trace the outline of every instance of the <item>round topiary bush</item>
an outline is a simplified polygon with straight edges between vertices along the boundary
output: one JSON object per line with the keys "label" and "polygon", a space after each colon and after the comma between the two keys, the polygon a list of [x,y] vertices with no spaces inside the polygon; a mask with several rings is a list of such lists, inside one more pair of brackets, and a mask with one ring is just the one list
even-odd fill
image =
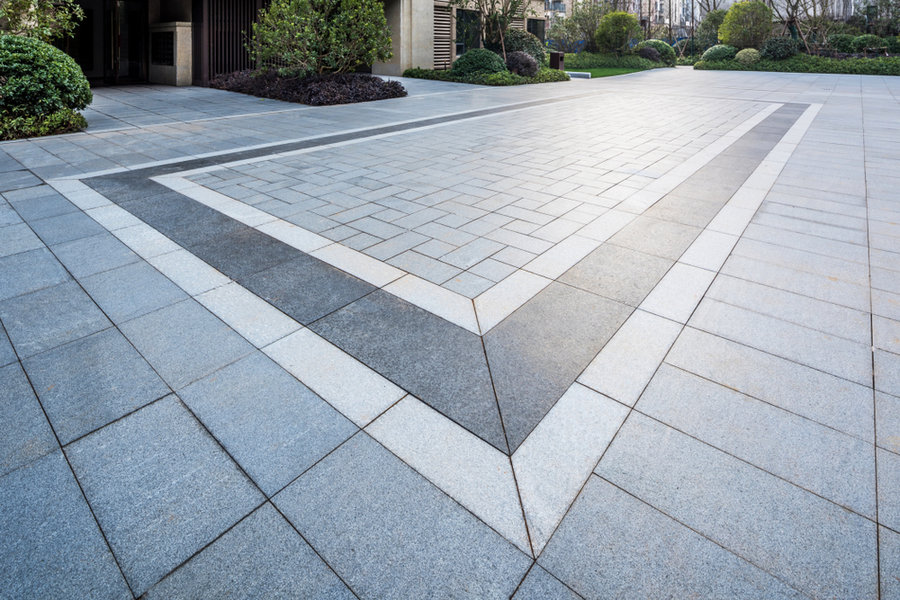
{"label": "round topiary bush", "polygon": [[633,41],[641,38],[641,29],[637,17],[624,11],[616,11],[604,15],[601,19],[595,35],[596,42],[601,51],[621,53],[625,52]]}
{"label": "round topiary bush", "polygon": [[660,54],[654,47],[650,46],[646,46],[638,49],[637,54],[640,57],[651,61],[655,63],[661,62],[661,58]]}
{"label": "round topiary bush", "polygon": [[885,43],[888,49],[888,51],[891,55],[895,55],[900,54],[900,36],[893,36],[884,39]]}
{"label": "round topiary bush", "polygon": [[839,33],[828,36],[827,41],[828,46],[834,51],[844,53],[851,53],[854,51],[853,47],[853,43],[855,36],[848,34]]}
{"label": "round topiary bush", "polygon": [[534,35],[524,30],[514,29],[510,28],[503,39],[508,59],[510,53],[521,51],[531,56],[539,64],[543,63],[545,56],[544,44]]}
{"label": "round topiary bush", "polygon": [[714,62],[734,59],[738,50],[734,46],[720,44],[710,48],[703,53],[701,60],[707,62]]}
{"label": "round topiary bush", "polygon": [[453,64],[451,70],[456,75],[465,75],[498,73],[506,70],[505,63],[501,57],[488,49],[476,48],[468,51],[458,58]]}
{"label": "round topiary bush", "polygon": [[733,5],[729,8],[721,25],[718,30],[719,41],[723,44],[733,46],[739,49],[748,48],[757,48],[771,35],[772,25],[772,10],[763,3],[756,0],[744,0]]}
{"label": "round topiary bush", "polygon": [[745,48],[737,53],[735,57],[736,61],[743,65],[751,65],[759,61],[761,53],[755,49],[749,48]]}
{"label": "round topiary bush", "polygon": [[762,58],[773,60],[782,60],[795,56],[799,51],[799,43],[791,37],[784,36],[768,38],[762,45],[759,53]]}
{"label": "round topiary bush", "polygon": [[15,117],[44,117],[63,110],[73,111],[85,108],[92,100],[91,88],[81,69],[73,59],[60,50],[49,44],[36,39],[18,36],[4,35],[0,37],[0,114],[4,119]]}
{"label": "round topiary bush", "polygon": [[883,39],[876,35],[872,34],[865,34],[855,37],[852,43],[853,51],[856,52],[864,52],[869,48],[881,48],[887,45]]}
{"label": "round topiary bush", "polygon": [[652,47],[658,52],[662,62],[669,66],[674,66],[676,61],[676,56],[674,48],[665,41],[657,39],[647,39],[636,46],[638,50],[645,47]]}
{"label": "round topiary bush", "polygon": [[536,60],[530,55],[522,51],[515,51],[507,54],[507,61],[506,63],[507,69],[511,72],[524,77],[534,77],[539,70],[539,66]]}

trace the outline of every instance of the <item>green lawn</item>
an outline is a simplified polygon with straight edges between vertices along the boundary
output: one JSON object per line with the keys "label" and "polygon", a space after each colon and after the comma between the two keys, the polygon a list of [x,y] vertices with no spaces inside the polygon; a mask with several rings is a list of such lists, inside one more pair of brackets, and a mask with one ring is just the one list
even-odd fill
{"label": "green lawn", "polygon": [[596,78],[612,76],[626,74],[640,71],[644,69],[620,68],[593,68],[591,69],[575,68],[573,69],[566,69],[567,71],[574,72],[586,72],[591,74],[591,78]]}

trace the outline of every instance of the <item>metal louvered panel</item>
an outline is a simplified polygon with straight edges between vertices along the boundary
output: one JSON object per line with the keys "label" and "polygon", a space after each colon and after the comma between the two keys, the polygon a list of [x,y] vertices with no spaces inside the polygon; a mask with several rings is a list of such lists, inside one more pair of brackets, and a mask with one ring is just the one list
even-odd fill
{"label": "metal louvered panel", "polygon": [[435,69],[449,69],[452,63],[452,9],[447,5],[434,4],[434,52],[433,56]]}
{"label": "metal louvered panel", "polygon": [[525,30],[525,19],[522,17],[517,17],[512,19],[510,23],[510,27],[516,29],[521,30]]}

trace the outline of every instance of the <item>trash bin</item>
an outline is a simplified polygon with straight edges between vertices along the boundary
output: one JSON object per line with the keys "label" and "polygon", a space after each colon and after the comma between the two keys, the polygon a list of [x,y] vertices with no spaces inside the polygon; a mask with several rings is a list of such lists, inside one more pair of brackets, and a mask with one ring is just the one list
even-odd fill
{"label": "trash bin", "polygon": [[550,68],[564,71],[564,52],[550,52]]}

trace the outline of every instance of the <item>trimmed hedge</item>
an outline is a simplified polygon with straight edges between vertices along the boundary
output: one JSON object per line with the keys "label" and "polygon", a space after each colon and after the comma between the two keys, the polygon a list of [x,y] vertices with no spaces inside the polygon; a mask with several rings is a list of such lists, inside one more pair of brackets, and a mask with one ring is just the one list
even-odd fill
{"label": "trimmed hedge", "polygon": [[763,58],[773,60],[783,60],[791,57],[795,55],[799,52],[799,43],[791,37],[782,36],[780,37],[773,37],[766,40],[760,48],[759,54]]}
{"label": "trimmed hedge", "polygon": [[58,49],[37,39],[3,34],[0,38],[0,112],[4,119],[15,117],[45,117],[66,109],[73,110],[85,109],[92,100],[91,88],[81,69],[73,59]]}
{"label": "trimmed hedge", "polygon": [[538,64],[542,64],[545,59],[545,48],[541,41],[534,35],[526,31],[517,29],[510,28],[507,32],[504,38],[504,43],[508,59],[510,53],[520,51],[532,56]]}
{"label": "trimmed hedge", "polygon": [[858,58],[839,59],[814,56],[803,54],[799,54],[791,58],[778,61],[764,59],[752,65],[743,65],[734,60],[712,62],[702,61],[695,64],[694,68],[698,70],[722,70],[810,73],[839,74],[883,75],[900,76],[900,57]]}
{"label": "trimmed hedge", "polygon": [[720,44],[707,49],[703,54],[701,58],[701,62],[715,62],[733,60],[737,53],[737,48],[728,45]]}
{"label": "trimmed hedge", "polygon": [[751,48],[746,48],[741,50],[736,54],[735,59],[737,62],[743,65],[751,65],[756,63],[760,60],[761,56],[760,52]]}
{"label": "trimmed hedge", "polygon": [[863,52],[868,48],[879,48],[887,46],[887,42],[875,34],[866,34],[855,37],[852,43],[853,52]]}
{"label": "trimmed hedge", "polygon": [[507,71],[489,74],[459,75],[450,70],[433,70],[416,68],[406,70],[403,74],[404,77],[483,85],[502,86],[544,83],[564,81],[568,81],[569,77],[565,72],[553,69],[543,68],[533,77],[523,77]]}
{"label": "trimmed hedge", "polygon": [[81,131],[87,127],[87,122],[81,114],[67,107],[56,112],[40,116],[26,116],[8,117],[0,114],[0,141],[60,134]]}
{"label": "trimmed hedge", "polygon": [[847,53],[853,52],[853,43],[855,36],[848,34],[832,34],[827,39],[827,45],[836,52]]}
{"label": "trimmed hedge", "polygon": [[498,73],[506,71],[506,66],[502,58],[497,54],[489,50],[481,48],[476,48],[468,51],[454,61],[451,69],[453,73],[459,76],[465,76],[479,74],[483,74]]}
{"label": "trimmed hedge", "polygon": [[521,51],[508,52],[506,65],[508,70],[512,73],[526,77],[534,77],[538,72],[540,67],[537,61],[530,55]]}
{"label": "trimmed hedge", "polygon": [[630,55],[618,56],[614,54],[597,54],[585,52],[575,54],[565,54],[565,68],[580,69],[607,68],[625,68],[639,70],[645,70],[664,67],[664,63],[655,63],[651,61],[640,57],[636,55]]}
{"label": "trimmed hedge", "polygon": [[305,78],[283,77],[275,70],[260,72],[246,70],[221,75],[210,81],[210,87],[266,98],[317,106],[355,103],[402,97],[408,95],[404,87],[397,81],[389,81],[366,74],[333,74],[317,75]]}
{"label": "trimmed hedge", "polygon": [[657,39],[648,39],[638,44],[636,48],[638,51],[642,48],[647,47],[651,47],[658,51],[661,60],[668,66],[674,66],[676,62],[676,56],[674,48],[665,41]]}

